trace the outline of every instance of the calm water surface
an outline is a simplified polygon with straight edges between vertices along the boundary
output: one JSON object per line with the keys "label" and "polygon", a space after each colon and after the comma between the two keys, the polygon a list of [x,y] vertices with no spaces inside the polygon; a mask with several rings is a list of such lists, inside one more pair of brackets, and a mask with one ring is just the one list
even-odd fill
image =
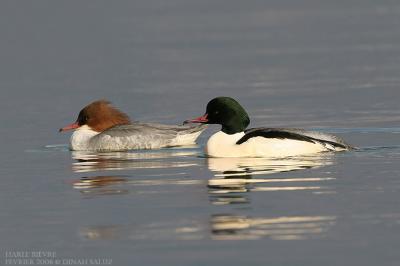
{"label": "calm water surface", "polygon": [[[318,1],[173,1],[132,2],[88,1],[81,2],[61,1],[3,1],[0,5],[0,106],[2,149],[0,156],[0,196],[1,264],[5,264],[5,251],[51,251],[60,259],[111,258],[114,265],[399,265],[400,225],[400,114],[399,105],[400,89],[400,3],[396,1],[352,1],[325,3]],[[219,95],[234,96],[246,107],[252,119],[251,126],[283,126],[311,128],[338,134],[360,149],[351,152],[279,159],[247,159],[205,158],[203,152],[205,141],[219,128],[213,125],[201,136],[197,146],[158,150],[104,153],[70,152],[68,148],[69,134],[58,134],[57,129],[75,120],[80,109],[93,99],[106,98],[138,120],[177,123],[203,113],[208,100]]]}

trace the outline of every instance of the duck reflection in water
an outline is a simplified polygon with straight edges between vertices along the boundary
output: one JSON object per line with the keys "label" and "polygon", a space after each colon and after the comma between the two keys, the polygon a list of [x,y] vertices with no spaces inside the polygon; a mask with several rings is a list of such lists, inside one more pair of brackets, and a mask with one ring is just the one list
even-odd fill
{"label": "duck reflection in water", "polygon": [[[334,179],[331,177],[285,177],[261,178],[254,178],[254,176],[261,175],[268,175],[280,173],[320,167],[332,164],[332,155],[320,155],[316,156],[308,156],[281,158],[207,158],[208,168],[213,172],[214,177],[208,180],[208,185],[211,202],[216,205],[245,203],[249,203],[250,199],[246,192],[253,191],[280,191],[303,190],[322,190],[326,187],[320,185],[320,182]],[[269,186],[259,186],[263,183]],[[308,185],[294,185],[299,183]],[[279,185],[284,183],[285,186]]]}
{"label": "duck reflection in water", "polygon": [[187,220],[178,220],[160,221],[148,223],[138,223],[110,225],[96,225],[81,227],[78,233],[83,237],[90,240],[111,239],[152,240],[170,240],[174,239],[185,240],[198,240],[205,239],[209,237],[213,240],[255,240],[263,238],[268,238],[272,240],[292,240],[317,239],[326,237],[327,233],[336,223],[337,217],[324,215],[318,216],[312,216],[308,215],[300,216],[283,216],[253,217],[244,215],[224,214],[217,214],[210,217],[209,226],[199,221]]}
{"label": "duck reflection in water", "polygon": [[228,214],[219,214],[211,216],[211,227],[212,239],[217,240],[254,240],[266,237],[275,240],[298,240],[324,237],[325,233],[336,223],[336,216],[296,216],[274,217],[262,217],[254,218],[247,216],[243,216]]}
{"label": "duck reflection in water", "polygon": [[87,172],[103,170],[115,170],[138,169],[151,169],[174,168],[192,167],[198,164],[194,161],[186,158],[198,155],[198,151],[191,149],[170,149],[166,150],[130,152],[96,152],[76,151],[72,152],[72,158],[77,161],[73,163],[72,166],[74,172]]}
{"label": "duck reflection in water", "polygon": [[130,192],[126,189],[118,188],[117,185],[128,182],[127,178],[123,176],[93,176],[91,177],[82,177],[78,180],[72,180],[72,184],[74,188],[79,190],[80,192],[86,196],[112,195],[126,194]]}

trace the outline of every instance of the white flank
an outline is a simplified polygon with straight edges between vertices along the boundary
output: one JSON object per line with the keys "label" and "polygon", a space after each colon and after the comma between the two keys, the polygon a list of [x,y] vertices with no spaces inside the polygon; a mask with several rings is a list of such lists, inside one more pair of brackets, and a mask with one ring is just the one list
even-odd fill
{"label": "white flank", "polygon": [[313,154],[330,150],[330,149],[322,144],[290,139],[282,139],[258,137],[251,138],[245,142],[239,145],[235,143],[246,134],[242,132],[230,135],[220,131],[210,137],[207,143],[205,151],[208,156],[217,157],[281,157],[302,155]]}

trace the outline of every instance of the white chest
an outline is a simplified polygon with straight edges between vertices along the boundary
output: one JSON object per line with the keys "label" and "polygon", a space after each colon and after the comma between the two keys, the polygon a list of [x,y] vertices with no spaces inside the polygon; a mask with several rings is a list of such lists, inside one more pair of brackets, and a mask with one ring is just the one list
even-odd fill
{"label": "white chest", "polygon": [[244,131],[239,133],[229,135],[221,131],[219,131],[210,137],[208,141],[206,146],[205,151],[208,156],[217,157],[238,157],[247,156],[242,153],[246,153],[246,149],[242,146],[236,144],[237,141],[245,135]]}
{"label": "white chest", "polygon": [[91,129],[86,125],[84,125],[74,131],[71,137],[70,142],[70,146],[71,150],[79,151],[80,150],[89,150],[89,142],[91,138],[99,133]]}
{"label": "white chest", "polygon": [[239,139],[243,137],[246,133],[242,132],[230,135],[220,131],[210,137],[209,141],[207,143],[205,151],[208,156],[215,157],[282,157],[312,154],[320,152],[327,151],[326,147],[320,144],[303,141],[288,139],[281,139],[258,137],[252,138],[241,144],[236,144]]}

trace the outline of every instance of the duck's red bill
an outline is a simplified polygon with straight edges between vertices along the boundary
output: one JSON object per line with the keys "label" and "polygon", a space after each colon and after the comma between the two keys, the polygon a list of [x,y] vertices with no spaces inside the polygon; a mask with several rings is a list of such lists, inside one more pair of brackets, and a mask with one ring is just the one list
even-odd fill
{"label": "duck's red bill", "polygon": [[79,122],[74,122],[76,123],[73,123],[64,127],[59,129],[59,132],[62,132],[75,129],[79,127],[80,127],[78,123]]}
{"label": "duck's red bill", "polygon": [[188,123],[207,123],[208,121],[208,115],[206,112],[206,114],[197,118],[193,119],[187,120],[184,122],[185,124]]}

